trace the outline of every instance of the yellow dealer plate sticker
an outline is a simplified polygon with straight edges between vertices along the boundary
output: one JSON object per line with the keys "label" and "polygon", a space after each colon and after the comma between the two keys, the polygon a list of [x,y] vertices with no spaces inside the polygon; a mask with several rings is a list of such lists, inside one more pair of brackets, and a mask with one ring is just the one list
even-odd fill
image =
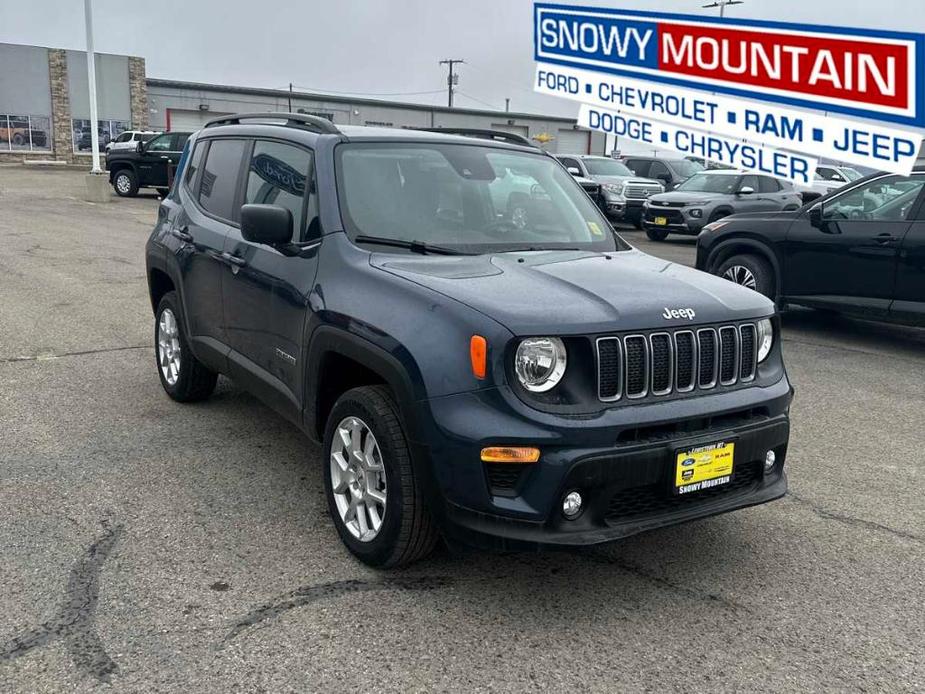
{"label": "yellow dealer plate sticker", "polygon": [[711,488],[728,483],[732,475],[735,443],[731,442],[719,442],[677,452],[676,459],[675,492],[679,494],[684,494]]}
{"label": "yellow dealer plate sticker", "polygon": [[668,221],[666,217],[660,216],[659,217],[655,217],[655,224],[661,226],[667,225]]}

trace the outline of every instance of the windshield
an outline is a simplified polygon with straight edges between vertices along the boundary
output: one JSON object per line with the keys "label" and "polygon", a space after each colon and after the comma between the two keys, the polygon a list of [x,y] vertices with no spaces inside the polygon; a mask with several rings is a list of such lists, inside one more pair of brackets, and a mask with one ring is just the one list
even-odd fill
{"label": "windshield", "polygon": [[602,159],[585,159],[583,160],[590,174],[594,175],[611,176],[634,176],[633,172],[621,162],[611,159]]}
{"label": "windshield", "polygon": [[688,160],[678,160],[672,162],[672,166],[681,178],[687,178],[705,169],[706,167],[700,163]]}
{"label": "windshield", "polygon": [[[350,238],[373,237],[426,244],[467,253],[503,252],[507,250],[542,250],[562,248],[599,251],[627,249],[583,190],[556,160],[548,156],[475,145],[433,144],[349,143],[337,147],[337,175],[340,200]],[[383,245],[382,250],[402,252]]]}
{"label": "windshield", "polygon": [[694,192],[702,192],[724,194],[732,194],[735,190],[739,175],[715,174],[696,174],[679,185],[675,190],[680,190]]}

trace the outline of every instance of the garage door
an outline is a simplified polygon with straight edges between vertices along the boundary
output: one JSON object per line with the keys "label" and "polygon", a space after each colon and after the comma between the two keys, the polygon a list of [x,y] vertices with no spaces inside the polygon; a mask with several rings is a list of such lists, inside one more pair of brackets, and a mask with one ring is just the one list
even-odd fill
{"label": "garage door", "polygon": [[589,153],[590,139],[590,131],[585,130],[563,129],[559,129],[556,135],[555,152],[562,154],[585,154]]}
{"label": "garage door", "polygon": [[208,111],[167,109],[167,121],[169,130],[174,131],[195,131],[201,129],[206,122],[213,119],[227,114]]}

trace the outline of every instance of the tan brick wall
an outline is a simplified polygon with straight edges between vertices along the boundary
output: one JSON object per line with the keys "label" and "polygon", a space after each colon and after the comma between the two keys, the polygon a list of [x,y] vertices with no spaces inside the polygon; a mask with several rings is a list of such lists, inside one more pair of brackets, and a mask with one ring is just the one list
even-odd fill
{"label": "tan brick wall", "polygon": [[130,97],[132,129],[148,130],[149,118],[145,65],[145,58],[135,57],[128,57],[129,71]]}
{"label": "tan brick wall", "polygon": [[72,123],[69,96],[67,63],[66,52],[60,49],[48,49],[48,58],[51,93],[53,141],[53,150],[54,158],[60,160],[73,161]]}

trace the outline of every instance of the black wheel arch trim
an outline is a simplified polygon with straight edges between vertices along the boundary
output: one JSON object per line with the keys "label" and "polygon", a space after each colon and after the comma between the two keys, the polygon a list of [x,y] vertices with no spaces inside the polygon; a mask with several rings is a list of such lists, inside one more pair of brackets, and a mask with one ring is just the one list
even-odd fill
{"label": "black wheel arch trim", "polygon": [[114,162],[110,162],[108,166],[110,177],[110,183],[113,183],[117,173],[126,169],[130,169],[137,179],[138,173],[135,165],[133,162],[125,161],[118,161]]}

